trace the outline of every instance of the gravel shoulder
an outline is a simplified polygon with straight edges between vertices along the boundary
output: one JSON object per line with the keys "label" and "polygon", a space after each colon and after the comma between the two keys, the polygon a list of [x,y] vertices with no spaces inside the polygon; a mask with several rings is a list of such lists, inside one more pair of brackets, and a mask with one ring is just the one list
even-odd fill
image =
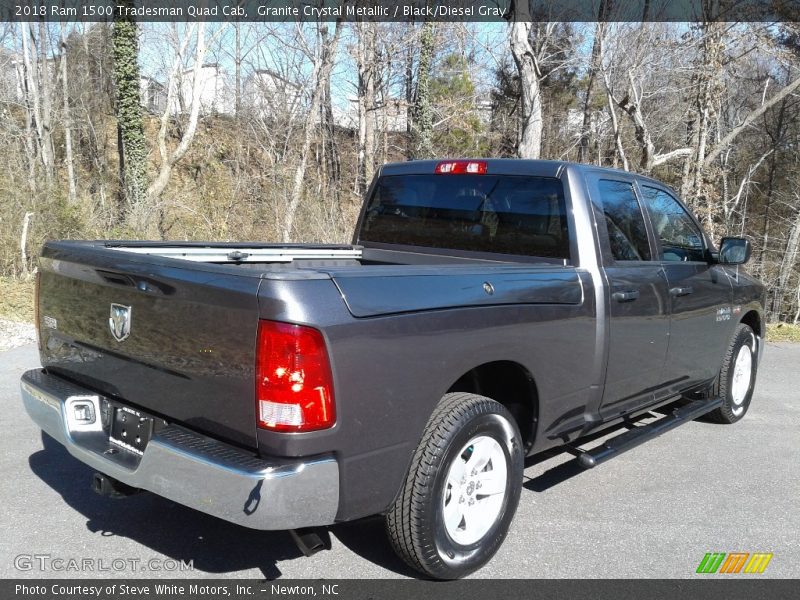
{"label": "gravel shoulder", "polygon": [[21,322],[0,318],[0,352],[28,344],[36,342],[36,333],[34,325],[30,323]]}

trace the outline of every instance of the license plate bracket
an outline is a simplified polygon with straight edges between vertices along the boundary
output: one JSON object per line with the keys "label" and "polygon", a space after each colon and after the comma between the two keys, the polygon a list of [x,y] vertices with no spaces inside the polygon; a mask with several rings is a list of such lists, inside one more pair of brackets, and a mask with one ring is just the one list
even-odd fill
{"label": "license plate bracket", "polygon": [[142,455],[153,434],[155,423],[154,418],[139,411],[126,406],[112,406],[113,414],[111,418],[109,437],[110,442],[136,454]]}

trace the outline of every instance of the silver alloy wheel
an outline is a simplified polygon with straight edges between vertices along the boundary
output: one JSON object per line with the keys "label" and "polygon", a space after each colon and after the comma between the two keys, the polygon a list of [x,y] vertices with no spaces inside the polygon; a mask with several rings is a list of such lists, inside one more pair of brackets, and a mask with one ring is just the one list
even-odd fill
{"label": "silver alloy wheel", "polygon": [[752,376],[752,369],[753,351],[748,344],[744,344],[740,349],[735,360],[731,387],[732,411],[733,415],[738,416],[743,412],[744,408],[743,404],[749,390]]}
{"label": "silver alloy wheel", "polygon": [[506,456],[500,444],[492,437],[481,435],[470,440],[456,456],[448,471],[443,493],[443,513],[445,529],[452,540],[457,544],[470,545],[480,540],[498,519],[503,506],[507,486],[508,468]]}

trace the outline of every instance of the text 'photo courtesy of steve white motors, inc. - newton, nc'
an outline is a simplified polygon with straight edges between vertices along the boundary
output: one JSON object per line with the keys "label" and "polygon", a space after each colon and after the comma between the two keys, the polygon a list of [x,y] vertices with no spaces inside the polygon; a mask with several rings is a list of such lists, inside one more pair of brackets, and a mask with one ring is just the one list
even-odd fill
{"label": "text 'photo courtesy of steve white motors, inc. - newton, nc'", "polygon": [[286,597],[299,598],[353,597],[362,595],[353,588],[355,582],[311,581],[274,582],[245,580],[236,582],[187,582],[174,580],[162,582],[134,581],[101,581],[93,582],[86,580],[81,582],[14,583],[9,591],[19,598],[59,598],[63,599],[86,598],[104,599],[109,598],[145,598],[152,597],[168,600],[179,598],[230,598],[237,600],[249,597],[272,598]]}

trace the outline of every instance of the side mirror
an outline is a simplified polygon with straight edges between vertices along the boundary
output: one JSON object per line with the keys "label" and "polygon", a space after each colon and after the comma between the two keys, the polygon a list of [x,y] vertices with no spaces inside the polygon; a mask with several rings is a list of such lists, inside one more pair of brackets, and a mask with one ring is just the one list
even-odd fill
{"label": "side mirror", "polygon": [[744,238],[730,237],[726,237],[721,240],[718,256],[718,263],[728,265],[737,265],[746,263],[750,257],[752,248],[749,240]]}

